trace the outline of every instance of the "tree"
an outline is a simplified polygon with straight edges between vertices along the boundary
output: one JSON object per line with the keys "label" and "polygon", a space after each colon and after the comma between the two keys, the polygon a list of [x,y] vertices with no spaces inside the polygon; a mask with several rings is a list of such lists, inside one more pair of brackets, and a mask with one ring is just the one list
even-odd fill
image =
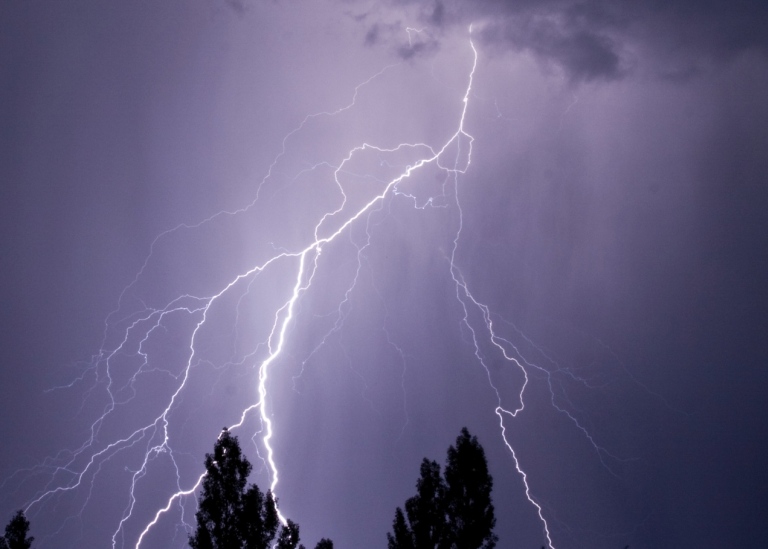
{"label": "tree", "polygon": [[492,478],[488,471],[484,450],[475,437],[470,435],[467,429],[463,428],[460,435],[457,439],[455,447],[451,446],[448,450],[445,478],[447,489],[446,503],[447,507],[449,535],[453,547],[493,549],[498,539],[493,532],[496,523],[494,509],[491,498],[493,483]]}
{"label": "tree", "polygon": [[[196,515],[197,527],[195,533],[188,538],[191,549],[270,549],[277,536],[277,549],[305,549],[299,542],[299,525],[290,520],[281,526],[277,508],[277,502],[269,489],[264,495],[256,484],[252,484],[246,489],[248,475],[251,471],[251,465],[242,453],[237,439],[225,427],[215,444],[213,454],[206,454],[205,464],[206,472]],[[333,545],[330,540],[322,539],[316,549],[332,549]]]}
{"label": "tree", "polygon": [[14,516],[5,528],[5,533],[4,537],[0,537],[0,549],[30,549],[34,538],[27,536],[29,529],[29,521],[27,520],[23,511],[19,510]]}
{"label": "tree", "polygon": [[197,527],[195,534],[190,537],[189,542],[192,549],[240,549],[244,547],[245,528],[243,514],[247,478],[251,470],[251,465],[242,454],[237,438],[230,435],[229,431],[225,427],[214,447],[214,454],[206,454],[205,463],[206,475],[203,481],[202,492],[196,517]]}
{"label": "tree", "polygon": [[244,495],[243,506],[243,533],[244,547],[258,549],[268,549],[276,534],[279,524],[279,520],[276,503],[272,493],[268,490],[265,496],[257,485],[253,484]]}
{"label": "tree", "polygon": [[300,537],[299,532],[299,525],[289,519],[285,525],[281,529],[276,548],[279,549],[298,549],[304,549],[304,545],[299,545],[299,541]]}
{"label": "tree", "polygon": [[411,530],[406,522],[402,509],[398,507],[395,513],[395,518],[393,522],[393,528],[394,534],[387,533],[388,545],[388,549],[415,549],[415,544]]}
{"label": "tree", "polygon": [[436,462],[425,458],[422,462],[420,469],[421,476],[417,482],[417,495],[407,500],[405,506],[406,513],[410,527],[406,529],[402,529],[403,518],[399,518],[400,525],[400,539],[406,530],[409,534],[414,548],[431,547],[438,547],[443,539],[448,527],[446,520],[446,486],[440,474],[440,465]]}
{"label": "tree", "polygon": [[464,427],[454,446],[448,448],[444,478],[440,473],[440,465],[425,458],[421,465],[419,478],[416,485],[417,494],[406,501],[404,514],[401,508],[396,509],[392,533],[387,533],[388,549],[494,549],[498,537],[493,532],[495,521],[494,509],[491,501],[492,479],[488,471],[484,450],[475,437],[471,436]]}

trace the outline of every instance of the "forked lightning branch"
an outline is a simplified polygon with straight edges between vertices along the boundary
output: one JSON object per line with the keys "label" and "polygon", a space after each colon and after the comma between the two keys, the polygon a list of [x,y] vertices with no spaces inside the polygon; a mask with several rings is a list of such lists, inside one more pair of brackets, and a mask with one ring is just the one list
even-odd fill
{"label": "forked lightning branch", "polygon": [[[140,466],[131,469],[127,503],[111,537],[112,547],[141,546],[163,521],[181,521],[182,529],[190,532],[190,517],[184,513],[185,503],[193,499],[203,477],[183,486],[171,430],[178,418],[174,415],[200,365],[200,339],[220,302],[232,299],[232,294],[277,269],[290,269],[288,291],[276,299],[277,305],[261,312],[268,324],[267,334],[242,361],[262,354],[253,364],[257,377],[253,384],[251,404],[243,408],[237,417],[221,417],[220,424],[244,431],[251,420],[260,427],[254,432],[240,434],[257,438],[266,452],[260,456],[269,474],[271,491],[280,494],[280,456],[273,446],[273,438],[281,427],[281,418],[272,414],[273,395],[269,388],[280,359],[296,333],[296,319],[301,313],[302,300],[321,277],[323,269],[333,262],[333,243],[347,237],[354,230],[366,235],[364,244],[357,246],[358,273],[363,254],[374,245],[370,232],[370,215],[381,210],[387,201],[398,200],[419,211],[435,207],[450,209],[452,234],[446,264],[454,292],[444,298],[457,301],[460,314],[455,320],[461,327],[496,400],[488,403],[488,414],[497,414],[500,435],[525,489],[525,495],[536,510],[549,546],[554,548],[544,511],[532,492],[527,477],[505,430],[524,408],[529,369],[538,367],[524,360],[511,342],[496,333],[490,307],[475,298],[464,277],[456,255],[462,243],[464,220],[460,198],[462,177],[471,167],[473,139],[466,126],[473,95],[473,86],[479,55],[470,28],[464,40],[472,61],[466,69],[464,89],[455,95],[455,110],[443,114],[456,122],[452,133],[441,143],[411,142],[384,145],[362,140],[338,158],[325,158],[321,163],[332,168],[331,187],[337,195],[334,206],[322,212],[314,224],[310,239],[293,250],[278,246],[272,255],[234,275],[212,295],[178,294],[160,307],[148,307],[120,319],[125,327],[115,343],[106,343],[94,359],[94,367],[103,369],[108,403],[90,427],[90,437],[63,462],[54,466],[50,484],[26,504],[28,514],[66,492],[81,491],[88,494],[101,469],[125,452],[141,452]],[[139,380],[152,360],[152,338],[181,316],[187,319],[184,366],[175,372],[166,372],[175,385],[160,413],[139,427],[105,443],[102,426],[142,389]],[[348,107],[308,116],[282,140],[282,152],[274,159],[252,203],[234,212],[221,212],[197,224],[181,226],[157,236],[143,266],[121,298],[142,279],[157,247],[172,245],[172,236],[187,230],[203,230],[217,219],[241,215],[259,201],[263,184],[309,122],[322,115],[331,118],[356,107],[359,90],[373,85],[389,66],[358,86]],[[126,526],[137,521],[137,509],[146,505],[139,494],[158,457],[170,458],[175,470],[177,490],[152,512],[152,519],[131,531],[141,531],[135,540]],[[482,347],[490,348],[507,367],[520,369],[524,382],[519,386],[518,403],[513,409],[505,408],[492,378]],[[381,163],[399,167],[388,179],[369,173],[372,191],[362,198],[348,184],[349,173],[359,175],[361,160],[372,153]],[[442,182],[433,194],[416,193],[422,173],[428,170],[441,174]],[[129,376],[114,366],[118,357],[130,352],[142,362]],[[346,297],[357,290],[358,278],[356,274],[343,292]],[[558,407],[558,411],[566,414],[600,452],[585,429],[566,411]],[[313,163],[305,169],[314,170],[319,164]],[[340,329],[338,321],[328,332]],[[180,509],[181,519],[170,511]]]}

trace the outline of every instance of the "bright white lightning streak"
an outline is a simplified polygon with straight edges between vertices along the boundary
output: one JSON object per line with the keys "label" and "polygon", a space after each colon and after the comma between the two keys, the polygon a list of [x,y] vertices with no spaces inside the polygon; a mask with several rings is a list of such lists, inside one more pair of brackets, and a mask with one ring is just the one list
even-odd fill
{"label": "bright white lightning streak", "polygon": [[[523,395],[528,382],[528,376],[524,367],[513,357],[509,356],[504,348],[499,344],[491,321],[489,308],[474,298],[455,263],[455,259],[463,226],[463,214],[458,194],[458,183],[454,172],[454,191],[455,203],[459,216],[459,225],[454,239],[450,257],[450,273],[455,285],[457,298],[463,310],[463,323],[470,331],[475,350],[475,356],[486,372],[488,380],[496,395],[497,401],[495,412],[499,418],[502,438],[512,457],[517,471],[524,485],[526,498],[536,508],[538,516],[542,522],[549,549],[555,549],[551,537],[548,524],[545,518],[540,504],[535,500],[531,494],[526,473],[521,467],[516,453],[506,437],[506,429],[503,422],[503,414],[507,414],[514,418],[524,409]],[[501,407],[501,397],[491,378],[490,371],[481,354],[476,332],[469,320],[469,314],[466,303],[461,294],[480,310],[493,345],[499,348],[505,359],[512,362],[519,367],[525,377],[519,393],[520,405],[516,410],[511,412]],[[463,127],[470,96],[478,54],[473,42],[470,37],[470,43],[474,56],[474,60],[468,86],[463,101],[464,107],[462,113],[459,132],[464,133]],[[470,139],[467,167],[471,161],[471,152],[472,138],[467,134]]]}
{"label": "bright white lightning streak", "polygon": [[[446,150],[463,135],[471,141],[472,137],[463,130],[473,78],[477,62],[477,53],[474,44],[470,41],[474,57],[467,90],[464,96],[459,128],[438,151],[425,144],[402,144],[390,150],[365,143],[351,150],[335,172],[338,186],[343,196],[342,204],[335,210],[324,215],[315,227],[315,241],[299,252],[285,252],[273,257],[264,264],[236,277],[221,292],[210,298],[205,308],[206,313],[215,300],[225,293],[240,280],[258,271],[262,271],[279,259],[287,257],[298,257],[299,265],[291,297],[275,312],[275,320],[268,340],[269,356],[260,364],[258,385],[259,403],[248,408],[258,407],[261,420],[267,429],[262,441],[267,451],[267,461],[272,474],[271,489],[275,493],[279,478],[279,472],[274,457],[274,451],[270,443],[273,433],[272,421],[267,410],[268,396],[267,386],[270,365],[278,358],[283,349],[287,330],[293,316],[294,307],[300,296],[310,285],[317,267],[317,260],[322,252],[323,246],[333,241],[356,221],[362,217],[396,188],[397,184],[410,177],[413,172],[431,163],[437,163]],[[376,195],[328,236],[320,237],[320,232],[325,221],[342,212],[347,198],[337,176],[357,152],[370,149],[382,152],[394,152],[404,147],[424,147],[432,154],[409,166],[397,177],[389,181],[382,192]],[[186,494],[194,492],[194,488],[173,494],[167,505],[157,513],[154,519],[142,532],[135,547],[138,549],[145,536],[163,513],[170,509],[173,501]],[[307,259],[310,254],[314,254],[314,264],[307,281],[303,284]],[[190,357],[185,372],[185,377],[191,368],[194,351],[194,336],[193,332]],[[123,523],[131,516],[129,512],[124,518],[113,537],[113,546]],[[464,170],[453,168],[453,172],[464,173],[471,160],[469,156]],[[196,328],[195,334],[205,320],[205,316]],[[164,418],[172,406],[173,400],[163,415]],[[281,522],[287,522],[278,509]],[[167,447],[167,432],[162,446]],[[173,399],[183,387],[183,382]]]}
{"label": "bright white lightning streak", "polygon": [[[239,280],[248,276],[257,270],[262,271],[271,263],[282,257],[299,257],[299,262],[295,284],[290,299],[275,313],[275,321],[268,339],[269,355],[260,365],[258,391],[260,399],[258,405],[261,419],[267,430],[262,441],[267,450],[267,460],[272,473],[271,491],[275,492],[279,479],[279,473],[274,458],[274,451],[270,443],[273,433],[272,423],[267,410],[268,393],[267,386],[270,365],[279,357],[285,342],[287,329],[293,316],[294,307],[302,292],[308,288],[316,271],[317,261],[325,244],[330,243],[396,188],[397,184],[410,177],[413,172],[426,165],[435,162],[439,164],[439,159],[448,148],[463,135],[471,141],[471,136],[464,131],[464,124],[473,77],[477,62],[477,53],[474,44],[470,41],[474,56],[467,90],[462,101],[463,105],[459,128],[437,152],[426,144],[402,144],[392,149],[377,147],[366,143],[351,150],[336,171],[336,176],[356,153],[368,149],[372,149],[381,152],[393,152],[405,147],[426,147],[432,154],[407,167],[399,176],[389,181],[382,192],[375,196],[327,237],[320,238],[319,233],[324,222],[342,211],[346,203],[346,194],[342,203],[335,211],[325,214],[315,227],[315,241],[297,253],[282,253],[272,258],[263,265],[239,276],[217,295],[213,296],[206,307],[206,311],[215,299],[222,295]],[[301,283],[305,276],[305,264],[310,253],[314,253],[315,262],[306,284]],[[159,512],[155,519],[143,532],[136,545],[137,549],[146,533],[161,513]],[[193,334],[192,351],[185,372],[189,371],[194,353],[194,336]],[[180,491],[172,496],[170,500],[175,500],[186,492]],[[467,169],[461,170],[454,167],[453,172],[463,173]],[[280,323],[280,316],[285,310],[285,316]],[[285,518],[280,514],[281,522],[286,523]],[[467,168],[472,159],[468,155]],[[273,348],[272,343],[276,337],[277,343]],[[343,188],[339,183],[339,188],[344,195]],[[164,509],[170,509],[171,501]],[[204,318],[197,328],[203,324]]]}
{"label": "bright white lightning streak", "polygon": [[[257,412],[263,428],[262,442],[266,451],[266,460],[271,476],[270,489],[275,493],[280,477],[272,442],[274,428],[268,405],[270,396],[268,389],[271,368],[284,350],[298,300],[312,285],[324,247],[331,243],[391,195],[413,200],[416,208],[436,207],[430,199],[420,207],[415,197],[397,186],[431,163],[446,172],[452,184],[453,200],[458,216],[458,224],[448,259],[449,271],[462,312],[461,325],[468,329],[477,361],[485,370],[490,385],[498,398],[493,410],[498,417],[502,440],[513,458],[515,468],[524,485],[526,497],[536,509],[550,549],[554,549],[549,528],[541,506],[531,494],[528,479],[506,434],[505,418],[516,418],[524,409],[524,394],[529,382],[527,366],[547,371],[510,354],[508,346],[520,355],[511,343],[496,333],[489,307],[473,296],[456,262],[464,221],[459,195],[459,176],[469,169],[472,157],[473,138],[464,128],[478,60],[478,52],[472,39],[470,26],[469,42],[473,57],[456,130],[439,149],[423,143],[402,143],[389,149],[365,143],[351,149],[334,171],[334,179],[342,197],[341,203],[335,210],[325,213],[314,227],[314,240],[298,251],[283,250],[260,264],[236,276],[217,293],[204,297],[184,295],[170,301],[162,309],[150,309],[142,315],[122,320],[128,322],[122,341],[109,352],[102,350],[95,363],[106,363],[108,403],[101,416],[91,425],[89,440],[73,453],[70,461],[56,470],[73,474],[74,480],[67,485],[45,490],[28,503],[27,510],[55,494],[78,489],[91,469],[99,468],[121,450],[134,447],[146,439],[147,448],[141,466],[132,474],[129,502],[112,536],[112,548],[117,547],[125,525],[133,517],[136,484],[146,475],[150,460],[161,454],[168,454],[176,469],[178,489],[156,513],[139,534],[134,548],[140,547],[151,530],[175,503],[196,493],[205,475],[200,475],[192,487],[181,489],[178,469],[170,442],[168,417],[186,385],[197,355],[196,348],[198,333],[205,324],[212,306],[240,282],[265,271],[279,262],[297,262],[291,293],[274,313],[274,319],[266,339],[267,355],[258,366],[258,401],[243,409],[239,420],[230,429],[241,427],[250,413]],[[106,418],[120,403],[116,395],[123,387],[115,387],[110,368],[111,360],[128,345],[132,332],[144,330],[136,353],[147,362],[144,346],[153,331],[159,329],[168,316],[183,313],[196,319],[190,338],[184,368],[175,378],[180,380],[167,405],[154,420],[94,453],[79,472],[73,471],[75,460],[96,444],[96,438]],[[394,153],[405,149],[425,152],[423,157],[403,169],[400,174],[386,182],[381,190],[340,223],[337,219],[345,213],[348,198],[339,178],[355,155],[368,151]],[[518,367],[525,377],[518,394],[519,406],[512,410],[505,409],[481,350],[479,330],[484,330],[491,345],[497,349],[504,360]],[[146,270],[158,240],[179,229],[199,227],[221,215],[235,215],[249,209],[258,199],[258,194],[251,204],[233,212],[220,212],[194,225],[180,225],[157,236],[143,265],[132,282],[121,294],[119,303]],[[262,183],[270,176],[279,159],[285,154],[288,139],[304,127],[307,121],[322,114],[333,116],[353,106],[359,90],[391,67],[387,67],[356,87],[352,102],[342,109],[308,116],[283,139],[281,151],[273,161]],[[552,401],[556,409],[567,415],[587,437],[599,454],[604,451],[574,417]],[[476,328],[470,318],[473,314],[481,316],[482,328]],[[143,369],[141,365],[127,383],[131,387]],[[387,335],[387,341],[403,355],[402,350]],[[453,146],[456,153],[452,159],[446,158]],[[340,328],[338,321],[332,331]],[[333,230],[331,223],[339,223]]]}

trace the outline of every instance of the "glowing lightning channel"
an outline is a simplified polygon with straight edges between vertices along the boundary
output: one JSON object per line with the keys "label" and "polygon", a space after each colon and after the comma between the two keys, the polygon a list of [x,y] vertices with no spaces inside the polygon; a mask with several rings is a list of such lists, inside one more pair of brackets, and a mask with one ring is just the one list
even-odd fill
{"label": "glowing lightning channel", "polygon": [[[341,203],[334,211],[324,214],[314,229],[315,240],[299,252],[284,252],[273,257],[264,264],[238,276],[220,292],[210,298],[204,310],[208,310],[214,301],[224,294],[239,281],[258,271],[263,271],[271,264],[282,258],[293,258],[299,261],[291,297],[275,312],[273,325],[267,340],[269,355],[259,366],[258,403],[249,407],[241,416],[241,424],[247,412],[257,407],[266,432],[261,440],[267,451],[267,460],[272,478],[270,489],[275,493],[279,480],[279,473],[270,441],[273,435],[273,424],[268,412],[268,383],[270,367],[280,355],[284,347],[288,327],[292,319],[295,305],[301,295],[309,288],[317,270],[317,262],[325,245],[333,241],[391,193],[395,193],[399,183],[411,177],[414,172],[427,165],[434,163],[454,174],[465,173],[471,161],[471,145],[473,138],[465,131],[464,126],[474,74],[477,64],[477,50],[470,38],[470,43],[473,53],[473,62],[468,85],[462,100],[462,110],[458,129],[438,151],[425,144],[401,144],[393,148],[384,148],[365,143],[352,149],[333,173],[343,199]],[[425,149],[431,154],[406,167],[399,175],[388,182],[382,191],[371,199],[327,236],[320,236],[326,222],[342,212],[347,203],[347,196],[339,180],[339,175],[355,154],[367,150],[374,150],[380,152],[395,152],[404,148]],[[168,511],[175,500],[194,492],[201,481],[201,476],[193,489],[179,491],[172,495],[166,506],[157,512],[154,518],[141,533],[135,547],[139,548],[145,536],[157,522],[162,514]],[[457,158],[452,169],[440,164],[440,159],[453,143],[457,143]],[[460,139],[463,135],[469,140],[470,151],[464,168],[458,168],[458,156],[460,152]],[[185,377],[191,368],[194,351],[194,336],[193,332],[190,357],[185,372]],[[113,537],[113,543],[124,522],[131,516],[129,512],[124,518]],[[313,264],[307,276],[306,269],[309,260]],[[285,525],[286,519],[277,509],[280,519]],[[195,333],[205,321],[205,314],[197,327]],[[163,419],[172,406],[173,400],[164,413]],[[167,432],[162,447],[167,445]],[[184,382],[174,396],[183,389]]]}
{"label": "glowing lightning channel", "polygon": [[[456,297],[462,308],[463,314],[462,323],[470,331],[475,351],[475,356],[486,372],[489,383],[496,395],[497,401],[495,412],[499,418],[502,439],[512,456],[516,470],[524,484],[526,498],[536,508],[538,516],[542,523],[549,549],[555,549],[551,537],[548,524],[543,514],[542,507],[531,494],[526,472],[521,467],[516,453],[506,437],[506,430],[503,420],[503,413],[515,418],[524,408],[523,394],[528,383],[528,375],[524,367],[513,357],[508,355],[506,351],[499,343],[491,322],[489,308],[475,299],[471,293],[460,271],[456,265],[455,260],[463,227],[463,212],[459,198],[458,174],[454,173],[454,197],[459,219],[459,224],[453,241],[453,245],[450,256],[450,274],[455,285]],[[492,343],[501,351],[504,358],[518,366],[524,375],[524,382],[520,388],[519,395],[520,404],[518,408],[511,412],[501,407],[501,397],[492,380],[489,368],[480,352],[480,348],[476,332],[469,320],[469,313],[465,299],[469,300],[481,312]],[[470,44],[474,57],[472,70],[470,74],[468,86],[463,99],[463,106],[459,132],[469,137],[469,147],[466,170],[471,162],[472,137],[464,132],[464,122],[468,106],[474,74],[477,64],[478,54],[471,37],[472,28],[470,24]]]}
{"label": "glowing lightning channel", "polygon": [[[335,211],[325,215],[315,227],[315,241],[300,253],[300,264],[291,298],[280,310],[288,310],[279,330],[278,343],[274,350],[270,347],[270,355],[261,365],[259,379],[260,412],[262,421],[267,426],[267,432],[263,439],[268,455],[268,460],[272,473],[271,490],[275,491],[279,477],[273,450],[269,442],[273,434],[272,423],[266,412],[268,368],[282,350],[288,325],[292,317],[293,308],[301,293],[308,288],[309,283],[302,285],[306,255],[313,250],[318,258],[323,245],[332,241],[355,221],[371,209],[375,204],[384,199],[392,189],[396,192],[398,183],[411,176],[414,171],[433,162],[453,175],[455,202],[459,216],[459,225],[454,239],[450,260],[450,274],[456,286],[456,295],[464,311],[462,322],[471,332],[475,349],[475,355],[486,371],[490,384],[496,393],[498,402],[495,412],[499,416],[501,432],[504,443],[512,455],[516,469],[524,484],[526,497],[535,508],[544,528],[544,532],[550,549],[555,549],[547,523],[540,505],[532,496],[526,475],[512,446],[507,439],[502,413],[514,417],[524,409],[523,394],[528,383],[528,377],[524,367],[501,346],[492,326],[489,308],[474,298],[455,264],[455,258],[463,226],[463,216],[458,194],[458,174],[465,174],[471,163],[473,137],[465,129],[465,122],[478,56],[478,52],[471,38],[471,25],[469,43],[473,53],[473,61],[466,90],[462,100],[462,108],[458,129],[436,153],[429,147],[433,154],[406,168],[400,175],[389,182],[382,193],[376,196],[327,238],[319,238],[319,231],[325,220],[342,211],[346,201],[346,194],[342,203]],[[468,318],[467,304],[462,297],[462,293],[473,305],[481,310],[493,344],[500,349],[505,359],[517,365],[524,374],[525,380],[520,390],[520,407],[513,411],[508,411],[501,406],[501,398],[491,379],[490,372],[479,350],[477,335]],[[371,148],[383,152],[391,152],[400,148],[415,146],[403,144],[394,149],[383,149],[366,144],[352,150],[336,171],[336,176],[356,152]],[[458,147],[452,169],[440,165],[440,157],[455,142]],[[465,166],[459,167],[462,135],[469,141]],[[277,314],[276,321],[269,339],[270,344],[277,325]],[[344,194],[341,184],[338,189]],[[281,521],[285,521],[281,514]]]}
{"label": "glowing lightning channel", "polygon": [[[340,205],[320,217],[314,228],[312,241],[301,250],[277,250],[273,256],[233,278],[217,293],[203,297],[185,294],[170,301],[162,308],[145,310],[117,321],[126,323],[122,338],[109,352],[107,333],[111,319],[120,309],[129,289],[136,285],[148,266],[156,246],[162,238],[180,229],[198,228],[221,215],[233,216],[254,206],[263,185],[287,149],[287,141],[313,118],[322,115],[333,116],[354,106],[359,88],[368,84],[391,67],[386,67],[355,88],[352,103],[340,109],[308,116],[282,139],[282,148],[259,185],[254,202],[238,210],[218,213],[194,225],[181,225],[157,235],[140,270],[120,295],[117,309],[106,318],[102,347],[93,360],[94,387],[105,378],[108,401],[101,414],[90,426],[88,439],[62,466],[56,467],[50,483],[27,504],[26,511],[57,494],[78,489],[90,473],[92,485],[101,467],[121,451],[144,445],[144,456],[138,469],[132,472],[128,503],[112,536],[112,548],[116,549],[134,512],[137,483],[146,476],[151,460],[166,454],[176,470],[176,490],[143,528],[134,546],[139,549],[153,527],[178,503],[182,511],[182,522],[187,529],[192,529],[184,520],[182,500],[197,493],[205,474],[200,475],[192,486],[182,489],[179,470],[170,441],[169,418],[198,360],[198,335],[208,319],[211,308],[237,285],[283,263],[295,266],[290,293],[274,312],[272,323],[264,342],[268,353],[258,365],[257,401],[242,410],[239,421],[229,429],[241,428],[249,414],[257,414],[262,426],[262,439],[271,480],[270,489],[276,491],[280,477],[272,441],[275,429],[269,409],[270,395],[268,389],[272,367],[284,351],[298,302],[313,284],[324,248],[392,196],[412,200],[415,208],[439,207],[431,199],[420,205],[415,196],[399,186],[423,168],[432,164],[447,174],[443,186],[443,198],[447,198],[445,185],[450,184],[458,222],[448,259],[448,269],[461,310],[460,324],[469,332],[476,359],[486,372],[489,384],[496,396],[494,412],[498,417],[502,441],[512,456],[515,468],[524,485],[526,498],[535,507],[550,549],[554,549],[549,527],[541,506],[531,493],[528,478],[506,434],[505,419],[514,419],[525,409],[524,394],[529,382],[527,367],[549,372],[526,361],[512,343],[496,333],[489,307],[474,297],[457,264],[456,258],[464,226],[463,212],[459,198],[459,176],[465,174],[471,165],[474,138],[464,128],[479,57],[469,27],[469,43],[473,57],[456,130],[439,149],[424,143],[403,143],[389,148],[363,143],[350,149],[333,171],[333,178],[341,197]],[[78,472],[76,462],[91,448],[96,449],[98,436],[108,418],[126,398],[123,393],[134,395],[136,381],[149,365],[145,347],[151,335],[174,315],[185,315],[194,320],[182,370],[176,373],[164,371],[178,383],[165,408],[151,421],[92,454]],[[395,153],[407,150],[418,152],[422,157],[406,166],[393,178],[380,182],[384,187],[355,210],[350,206],[341,177],[355,156],[364,152]],[[481,350],[481,336],[496,348],[505,361],[520,369],[524,379],[518,394],[519,404],[512,410],[502,407],[502,400]],[[127,381],[121,382],[113,375],[112,364],[118,354],[129,354],[131,345],[136,345],[135,353],[142,361]],[[568,416],[590,441],[600,456],[604,451],[574,417],[555,403],[551,380],[549,384],[553,407]],[[55,488],[50,488],[58,474],[70,476],[71,481]],[[396,348],[405,364],[403,352],[386,333],[389,344]],[[479,329],[469,317],[479,314],[482,321]],[[345,301],[357,282],[357,273],[345,295]],[[342,321],[338,320],[330,331],[340,330]],[[309,356],[325,344],[327,334]],[[358,273],[361,252],[370,244],[358,248]],[[134,333],[141,333],[137,344],[133,343]],[[408,38],[413,33],[423,30],[408,28]],[[286,519],[278,509],[279,518],[285,525]],[[344,315],[339,304],[339,319]],[[405,391],[404,375],[401,382]]]}

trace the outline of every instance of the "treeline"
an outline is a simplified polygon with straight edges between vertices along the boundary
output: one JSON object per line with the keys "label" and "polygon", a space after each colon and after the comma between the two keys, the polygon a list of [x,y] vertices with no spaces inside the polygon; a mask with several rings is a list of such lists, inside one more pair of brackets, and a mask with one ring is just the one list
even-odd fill
{"label": "treeline", "polygon": [[[391,532],[386,534],[388,549],[494,549],[498,540],[494,532],[496,521],[491,496],[493,481],[488,469],[484,451],[476,438],[463,428],[454,445],[449,446],[444,470],[437,462],[425,458],[422,462],[415,495],[406,501],[404,507],[396,509]],[[270,490],[265,493],[255,484],[247,484],[252,467],[242,452],[237,438],[224,428],[216,442],[213,453],[205,455],[206,474],[203,480],[196,516],[197,524],[194,533],[188,537],[191,549],[306,549],[300,542],[300,527],[290,519],[281,520],[276,499]],[[34,538],[28,536],[30,524],[22,511],[18,511],[5,528],[5,535],[0,538],[0,549],[31,549]],[[315,549],[334,549],[333,541],[324,537],[315,545]]]}
{"label": "treeline", "polygon": [[[196,515],[197,523],[196,531],[188,538],[191,549],[278,549],[305,549],[300,543],[300,526],[289,519],[281,523],[276,500],[269,489],[265,495],[256,484],[246,485],[252,467],[241,451],[237,438],[224,428],[216,443],[212,454],[206,454],[205,465],[206,470]],[[321,539],[314,549],[333,549],[333,543],[329,539]]]}
{"label": "treeline", "polygon": [[[397,507],[391,533],[387,533],[388,549],[492,549],[496,545],[494,508],[491,502],[492,479],[489,473],[483,449],[465,427],[448,453],[443,476],[439,464],[425,458],[421,465],[421,475],[416,484],[417,494],[405,502],[404,510]],[[265,493],[255,484],[247,484],[252,467],[242,452],[237,438],[224,428],[216,442],[212,453],[205,456],[206,475],[203,480],[196,515],[196,529],[189,539],[189,546],[194,549],[306,549],[300,542],[300,529],[298,524],[289,519],[282,521],[278,511],[276,499],[270,490]],[[34,538],[28,536],[30,525],[23,512],[18,511],[6,528],[4,537],[0,537],[0,549],[31,549]],[[315,549],[333,549],[333,541],[324,537],[315,545]]]}
{"label": "treeline", "polygon": [[[417,494],[406,501],[404,509],[397,507],[391,533],[387,533],[388,549],[493,549],[496,543],[494,510],[491,500],[492,478],[488,471],[484,450],[475,438],[464,428],[453,446],[448,449],[444,475],[439,464],[425,458],[421,465],[421,475],[416,484]],[[306,549],[300,542],[300,529],[298,524],[289,519],[281,521],[275,497],[269,489],[264,494],[256,484],[247,484],[252,467],[242,452],[237,438],[224,428],[215,444],[213,453],[205,455],[206,474],[203,480],[196,516],[197,524],[195,532],[188,538],[191,549]],[[0,538],[0,549],[31,549],[34,538],[28,536],[30,524],[22,511],[18,511],[6,527],[4,536]],[[333,541],[324,537],[315,545],[315,549],[333,549]]]}
{"label": "treeline", "polygon": [[26,518],[23,511],[19,510],[9,522],[5,529],[5,535],[0,538],[0,549],[30,549],[34,538],[28,537],[29,529],[29,522]]}
{"label": "treeline", "polygon": [[[496,543],[494,510],[491,500],[492,478],[488,471],[484,450],[473,436],[464,427],[454,446],[449,448],[443,477],[440,465],[425,458],[421,465],[421,475],[417,483],[417,494],[405,502],[405,511],[397,507],[393,524],[393,532],[387,533],[388,549],[493,549]],[[298,524],[288,519],[281,523],[274,495],[268,490],[265,495],[256,484],[246,485],[252,467],[242,453],[238,440],[225,427],[215,444],[213,453],[205,456],[206,471],[196,516],[198,526],[188,542],[193,549],[306,549],[300,543],[300,529]],[[316,544],[315,549],[333,549],[333,542],[325,537]]]}

